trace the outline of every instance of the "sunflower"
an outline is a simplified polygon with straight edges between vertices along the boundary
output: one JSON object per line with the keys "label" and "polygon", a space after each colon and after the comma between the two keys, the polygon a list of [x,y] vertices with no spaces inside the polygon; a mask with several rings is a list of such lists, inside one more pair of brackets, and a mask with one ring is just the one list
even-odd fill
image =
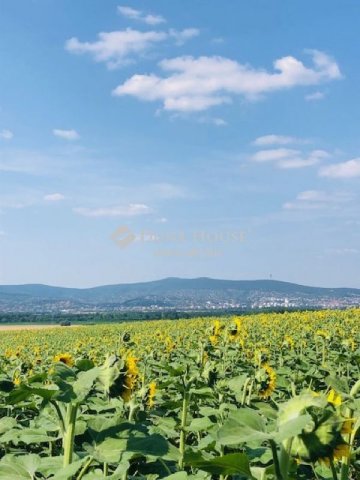
{"label": "sunflower", "polygon": [[138,358],[131,356],[129,356],[126,361],[126,371],[123,382],[123,386],[124,388],[120,395],[125,402],[129,402],[132,394],[137,384],[139,373],[138,367],[137,366]]}
{"label": "sunflower", "polygon": [[220,335],[221,331],[223,330],[223,326],[221,324],[219,320],[215,320],[214,322],[213,331],[213,335],[217,336]]}
{"label": "sunflower", "polygon": [[157,389],[157,385],[156,382],[152,381],[149,385],[148,394],[148,407],[151,408],[154,406],[154,400],[156,393]]}
{"label": "sunflower", "polygon": [[168,336],[167,338],[166,336],[165,342],[166,352],[169,353],[175,349],[176,345],[170,336]]}
{"label": "sunflower", "polygon": [[327,397],[327,401],[336,407],[340,406],[342,403],[342,399],[340,395],[333,389],[331,389]]}
{"label": "sunflower", "polygon": [[259,372],[257,373],[256,378],[259,384],[260,384],[259,393],[260,398],[267,398],[271,396],[275,389],[276,383],[276,374],[272,367],[270,367],[267,363],[263,363],[261,368]]}
{"label": "sunflower", "polygon": [[71,366],[75,363],[74,362],[72,355],[68,353],[59,353],[61,354],[57,354],[54,358],[54,362],[60,362],[70,367]]}
{"label": "sunflower", "polygon": [[242,325],[241,322],[241,320],[237,318],[235,318],[234,321],[234,325],[230,328],[229,335],[229,340],[231,341],[235,341],[239,337]]}
{"label": "sunflower", "polygon": [[[332,403],[323,395],[320,395],[313,392],[309,392],[293,398],[282,407],[279,415],[280,425],[298,417],[306,413],[310,418],[309,422],[305,427],[300,434],[296,435],[292,440],[290,454],[300,463],[304,463],[309,464],[319,462],[328,465],[344,457],[348,457],[349,453],[349,446],[343,437],[343,428],[347,429],[349,426],[347,422],[335,409],[328,404]],[[332,394],[331,399],[336,399],[336,396]]]}

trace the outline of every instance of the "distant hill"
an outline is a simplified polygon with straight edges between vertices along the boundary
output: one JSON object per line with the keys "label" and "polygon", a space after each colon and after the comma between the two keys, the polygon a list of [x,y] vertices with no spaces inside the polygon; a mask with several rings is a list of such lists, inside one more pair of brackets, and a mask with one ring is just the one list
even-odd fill
{"label": "distant hill", "polygon": [[149,282],[101,286],[83,289],[56,287],[38,284],[18,285],[0,285],[0,312],[59,312],[132,310],[136,309],[151,310],[172,309],[183,310],[268,308],[272,306],[300,308],[307,307],[343,307],[360,305],[360,289],[344,288],[325,288],[313,287],[273,280],[220,280],[203,277],[192,279],[170,278]]}

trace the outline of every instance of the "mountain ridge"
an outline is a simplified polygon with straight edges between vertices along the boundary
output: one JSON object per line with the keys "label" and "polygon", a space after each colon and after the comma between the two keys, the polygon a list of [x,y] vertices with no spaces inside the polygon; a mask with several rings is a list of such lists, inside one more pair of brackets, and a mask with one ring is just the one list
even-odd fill
{"label": "mountain ridge", "polygon": [[237,280],[215,279],[208,277],[189,278],[169,277],[163,279],[146,282],[125,283],[84,288],[61,287],[42,284],[0,285],[0,311],[23,311],[27,308],[31,311],[93,310],[142,309],[164,309],[231,308],[241,307],[248,308],[265,305],[271,302],[275,305],[308,306],[333,307],[342,302],[345,306],[360,305],[360,289],[343,287],[316,287],[270,279],[246,280]]}

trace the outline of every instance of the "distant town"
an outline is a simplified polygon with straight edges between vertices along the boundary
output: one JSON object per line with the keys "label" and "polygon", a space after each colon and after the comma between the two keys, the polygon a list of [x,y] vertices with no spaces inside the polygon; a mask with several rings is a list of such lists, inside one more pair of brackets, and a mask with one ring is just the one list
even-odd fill
{"label": "distant town", "polygon": [[112,312],[210,312],[275,310],[318,309],[343,309],[360,305],[360,289],[336,289],[310,287],[272,280],[242,281],[219,280],[206,278],[192,279],[170,278],[153,282],[134,284],[126,284],[98,287],[90,289],[73,289],[40,285],[0,286],[0,313],[67,314],[90,314]]}

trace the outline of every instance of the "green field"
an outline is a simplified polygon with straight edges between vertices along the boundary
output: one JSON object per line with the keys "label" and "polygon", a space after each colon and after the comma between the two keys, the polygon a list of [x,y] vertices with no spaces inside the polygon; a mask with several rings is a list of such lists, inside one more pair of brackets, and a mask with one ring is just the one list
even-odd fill
{"label": "green field", "polygon": [[360,422],[360,309],[343,311],[302,312],[159,321],[2,331],[0,339],[0,479],[110,479],[115,480],[168,478],[172,480],[231,479],[284,480],[317,479],[350,480],[360,479],[359,429]]}

